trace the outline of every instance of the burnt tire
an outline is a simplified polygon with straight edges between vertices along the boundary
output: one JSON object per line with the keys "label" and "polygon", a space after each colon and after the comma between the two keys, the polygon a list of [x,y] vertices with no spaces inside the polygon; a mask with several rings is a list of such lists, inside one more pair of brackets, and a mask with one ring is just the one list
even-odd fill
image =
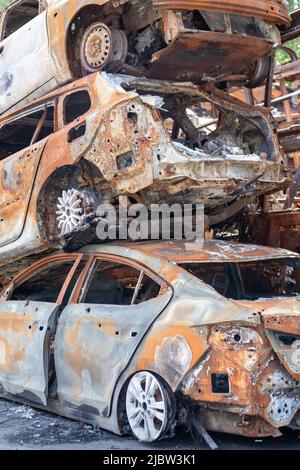
{"label": "burnt tire", "polygon": [[39,227],[42,237],[45,241],[58,243],[64,247],[78,232],[82,236],[96,217],[96,211],[98,204],[98,194],[93,188],[93,182],[89,180],[90,172],[83,166],[67,166],[59,169],[50,177],[44,186],[39,196],[37,210]]}
{"label": "burnt tire", "polygon": [[82,74],[93,73],[97,71],[104,70],[112,72],[116,72],[125,62],[128,50],[128,43],[124,31],[107,26],[104,22],[97,22],[88,26],[81,35],[79,43],[79,57]]}

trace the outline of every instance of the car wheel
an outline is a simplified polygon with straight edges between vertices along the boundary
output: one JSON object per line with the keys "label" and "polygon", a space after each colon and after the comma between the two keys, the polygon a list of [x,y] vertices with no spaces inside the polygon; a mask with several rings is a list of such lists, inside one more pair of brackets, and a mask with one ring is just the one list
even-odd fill
{"label": "car wheel", "polygon": [[140,441],[145,442],[152,442],[160,439],[173,425],[175,413],[174,399],[164,382],[157,376],[149,372],[139,372],[133,375],[129,382],[126,393],[126,410],[128,422],[133,435]]}
{"label": "car wheel", "polygon": [[78,230],[87,223],[88,219],[95,211],[95,200],[92,193],[87,190],[80,190],[73,188],[67,190],[63,190],[61,195],[57,201],[57,209],[56,213],[57,219],[57,228],[60,239],[61,238],[67,237]]}
{"label": "car wheel", "polygon": [[80,63],[83,70],[88,73],[92,73],[104,69],[113,72],[117,71],[116,66],[117,68],[125,63],[128,50],[128,44],[126,36],[124,32],[118,29],[112,28],[101,22],[97,22],[87,27],[82,36],[80,42]]}

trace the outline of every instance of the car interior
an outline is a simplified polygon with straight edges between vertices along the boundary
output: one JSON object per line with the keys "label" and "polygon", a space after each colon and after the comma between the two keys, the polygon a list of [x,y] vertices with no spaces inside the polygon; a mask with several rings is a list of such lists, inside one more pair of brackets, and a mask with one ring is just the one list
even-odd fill
{"label": "car interior", "polygon": [[[106,261],[97,261],[90,277],[84,289],[84,294],[79,303],[111,305],[125,305],[138,304],[149,300],[159,295],[161,286],[153,280],[144,272],[130,266]],[[58,297],[65,280],[75,261],[66,261],[56,262],[48,264],[15,288],[10,296],[10,300],[20,300],[56,303]],[[66,305],[85,264],[82,260],[78,266],[65,294],[62,307]]]}
{"label": "car interior", "polygon": [[187,263],[179,265],[202,281],[210,286],[223,296],[236,300],[256,300],[262,298],[266,298],[280,296],[291,296],[300,295],[300,268],[298,260],[286,259],[268,260],[237,263]]}
{"label": "car interior", "polygon": [[6,13],[4,29],[2,32],[1,40],[6,38],[30,21],[39,14],[39,1],[35,0],[25,0],[20,2],[12,8]]}
{"label": "car interior", "polygon": [[85,303],[113,305],[125,305],[138,304],[149,300],[159,295],[161,286],[154,281],[148,276],[144,272],[130,266],[104,261],[97,261],[92,274],[88,282],[86,293],[80,302]]}
{"label": "car interior", "polygon": [[1,160],[28,147],[41,140],[47,137],[54,132],[54,106],[49,105],[43,109],[29,113],[23,117],[17,118],[3,125],[0,129],[0,142],[1,146],[0,155]]}

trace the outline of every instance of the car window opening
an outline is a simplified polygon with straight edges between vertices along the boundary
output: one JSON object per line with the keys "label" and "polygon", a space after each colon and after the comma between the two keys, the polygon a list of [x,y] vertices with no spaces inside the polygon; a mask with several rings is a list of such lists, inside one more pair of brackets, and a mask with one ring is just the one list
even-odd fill
{"label": "car window opening", "polygon": [[89,110],[91,106],[91,102],[89,94],[86,90],[80,90],[82,91],[75,92],[65,97],[64,102],[64,120],[65,124],[71,123],[84,114]]}
{"label": "car window opening", "polygon": [[7,12],[5,19],[5,28],[2,40],[9,36],[30,21],[39,14],[39,1],[33,0],[28,0],[20,3]]}
{"label": "car window opening", "polygon": [[[58,297],[65,280],[74,263],[74,259],[70,261],[67,261],[50,263],[33,275],[33,276],[26,280],[14,289],[9,300],[47,302],[52,303],[56,303]],[[68,288],[67,293],[72,291],[76,281],[76,275],[78,279],[80,272],[80,268],[77,268],[77,273]],[[65,298],[68,297],[66,293]]]}
{"label": "car window opening", "polygon": [[89,280],[85,295],[82,298],[80,302],[90,304],[115,305],[130,305],[143,303],[158,296],[160,292],[161,286],[144,273],[144,272],[132,267],[116,263],[112,263],[105,261],[97,261],[92,274]]}
{"label": "car window opening", "polygon": [[37,142],[47,137],[54,132],[54,106],[48,106],[45,108],[22,117],[3,125],[0,130],[0,145],[1,143],[0,156],[1,160],[8,157],[13,154],[23,150]]}
{"label": "car window opening", "polygon": [[219,293],[225,297],[237,300],[256,300],[262,298],[266,298],[288,296],[296,296],[300,295],[300,264],[299,260],[287,259],[280,259],[234,263],[187,263],[179,265],[213,288]]}

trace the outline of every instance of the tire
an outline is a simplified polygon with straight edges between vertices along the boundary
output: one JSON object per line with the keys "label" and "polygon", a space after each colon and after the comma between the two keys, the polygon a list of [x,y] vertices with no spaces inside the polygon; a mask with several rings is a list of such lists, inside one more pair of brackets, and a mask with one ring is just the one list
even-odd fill
{"label": "tire", "polygon": [[80,38],[79,52],[78,52],[82,74],[84,75],[98,71],[103,70],[114,72],[118,70],[125,62],[128,50],[128,43],[124,31],[108,27],[105,23],[97,22],[90,25],[85,29]]}
{"label": "tire", "polygon": [[132,433],[140,442],[153,442],[159,440],[165,435],[167,431],[171,429],[175,420],[175,399],[171,391],[160,377],[152,373],[145,371],[134,373],[129,382],[126,391],[126,411],[128,423]]}
{"label": "tire", "polygon": [[41,235],[44,240],[57,243],[64,246],[66,242],[76,234],[88,227],[90,222],[95,218],[95,214],[98,204],[99,193],[93,189],[93,180],[90,175],[89,168],[82,166],[67,166],[59,169],[50,176],[41,191],[38,200],[37,213],[39,226]]}

